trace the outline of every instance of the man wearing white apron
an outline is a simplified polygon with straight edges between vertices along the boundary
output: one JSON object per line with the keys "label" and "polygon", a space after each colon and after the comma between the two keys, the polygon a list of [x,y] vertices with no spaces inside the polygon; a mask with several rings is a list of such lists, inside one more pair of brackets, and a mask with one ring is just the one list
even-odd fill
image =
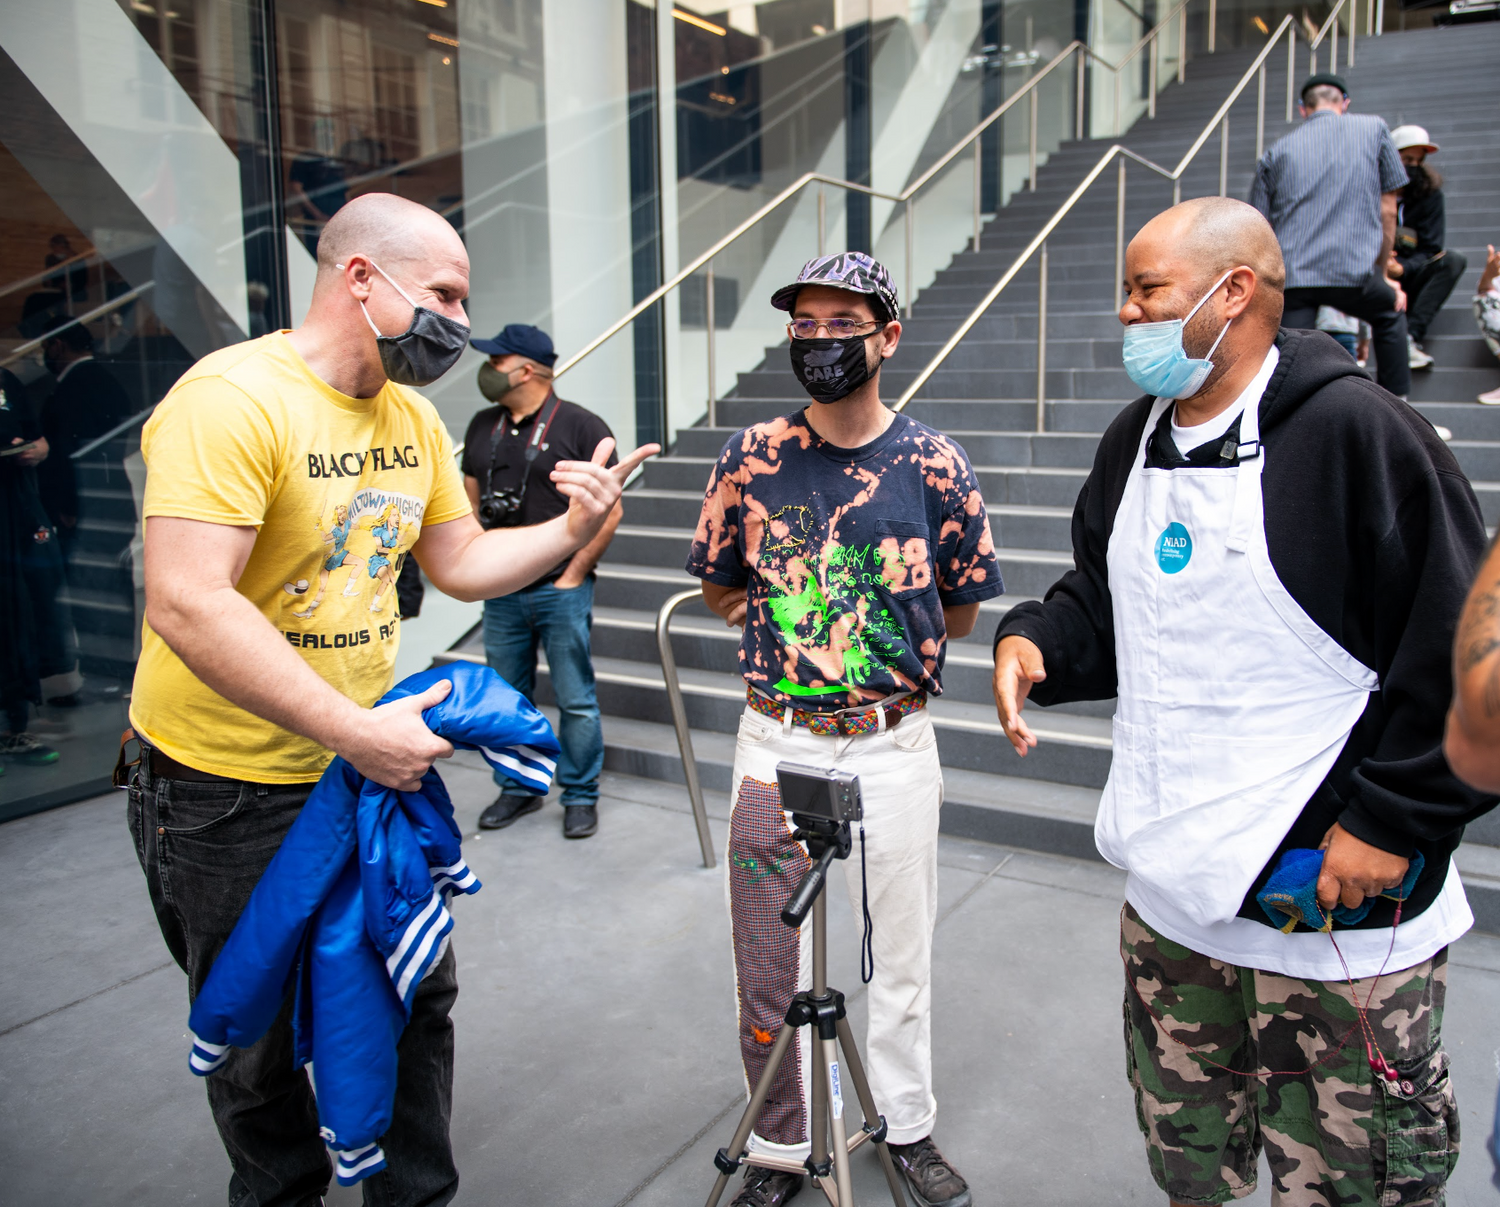
{"label": "man wearing white apron", "polygon": [[[1458,1150],[1458,1118],[1440,1038],[1448,945],[1473,922],[1451,855],[1467,823],[1494,803],[1456,781],[1441,752],[1453,628],[1486,536],[1476,500],[1453,457],[1422,416],[1363,376],[1326,334],[1279,329],[1285,271],[1272,229],[1255,210],[1237,201],[1205,197],[1171,208],[1143,228],[1127,251],[1124,366],[1147,394],[1126,408],[1105,433],[1074,513],[1075,566],[1040,601],[1013,608],[997,633],[995,693],[1004,732],[1022,756],[1035,744],[1021,705],[1117,697],[1112,770],[1100,803],[1095,840],[1105,858],[1128,872],[1122,917],[1127,1063],[1153,1176],[1174,1204],[1220,1203],[1252,1193],[1264,1148],[1278,1207],[1439,1205]],[[1285,934],[1255,899],[1288,850],[1323,850],[1315,886],[1318,910],[1373,908],[1360,920],[1324,933],[1301,923]],[[1399,908],[1389,895],[1421,867]]]}

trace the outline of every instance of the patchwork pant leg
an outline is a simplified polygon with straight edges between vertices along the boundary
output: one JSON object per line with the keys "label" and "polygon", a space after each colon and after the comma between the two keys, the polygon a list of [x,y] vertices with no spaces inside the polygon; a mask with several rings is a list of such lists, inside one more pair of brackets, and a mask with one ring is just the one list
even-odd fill
{"label": "patchwork pant leg", "polygon": [[[811,926],[793,929],[780,922],[780,911],[811,864],[805,851],[792,837],[776,783],[775,766],[780,760],[797,758],[779,724],[747,710],[741,721],[732,780],[732,809],[727,856],[726,894],[731,920],[738,1005],[738,1035],[748,1092],[760,1081],[792,996],[811,985]],[[810,1152],[808,1125],[810,1050],[803,1028],[784,1058],[750,1142],[751,1150],[802,1159]]]}

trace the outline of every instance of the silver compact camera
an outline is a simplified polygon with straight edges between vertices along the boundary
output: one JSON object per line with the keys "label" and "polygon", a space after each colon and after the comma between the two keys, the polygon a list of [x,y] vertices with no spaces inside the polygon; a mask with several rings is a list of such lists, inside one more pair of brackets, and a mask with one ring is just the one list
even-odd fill
{"label": "silver compact camera", "polygon": [[777,768],[777,776],[783,810],[788,812],[821,819],[838,824],[863,820],[862,800],[858,775],[850,772],[790,763],[780,763]]}

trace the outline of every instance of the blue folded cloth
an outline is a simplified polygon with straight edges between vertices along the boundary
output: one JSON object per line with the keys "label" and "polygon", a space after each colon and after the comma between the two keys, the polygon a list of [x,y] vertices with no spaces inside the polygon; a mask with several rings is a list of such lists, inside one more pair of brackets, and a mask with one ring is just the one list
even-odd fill
{"label": "blue folded cloth", "polygon": [[[1322,850],[1292,849],[1285,852],[1256,899],[1272,922],[1284,933],[1290,933],[1299,922],[1319,931],[1331,931],[1335,922],[1348,927],[1362,921],[1373,907],[1374,899],[1368,897],[1357,907],[1352,909],[1339,905],[1326,915],[1318,904],[1316,890],[1324,856]],[[1423,854],[1416,852],[1411,857],[1407,872],[1400,885],[1381,894],[1385,898],[1402,901],[1408,898],[1424,866]]]}

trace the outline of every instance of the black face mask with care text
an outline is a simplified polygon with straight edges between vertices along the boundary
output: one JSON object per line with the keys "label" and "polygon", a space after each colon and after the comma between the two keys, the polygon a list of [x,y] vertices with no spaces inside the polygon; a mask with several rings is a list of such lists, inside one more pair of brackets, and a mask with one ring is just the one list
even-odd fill
{"label": "black face mask with care text", "polygon": [[790,340],[791,367],[798,381],[816,402],[833,403],[846,397],[870,379],[865,342],[879,331],[862,336],[840,339],[827,338],[795,339]]}

